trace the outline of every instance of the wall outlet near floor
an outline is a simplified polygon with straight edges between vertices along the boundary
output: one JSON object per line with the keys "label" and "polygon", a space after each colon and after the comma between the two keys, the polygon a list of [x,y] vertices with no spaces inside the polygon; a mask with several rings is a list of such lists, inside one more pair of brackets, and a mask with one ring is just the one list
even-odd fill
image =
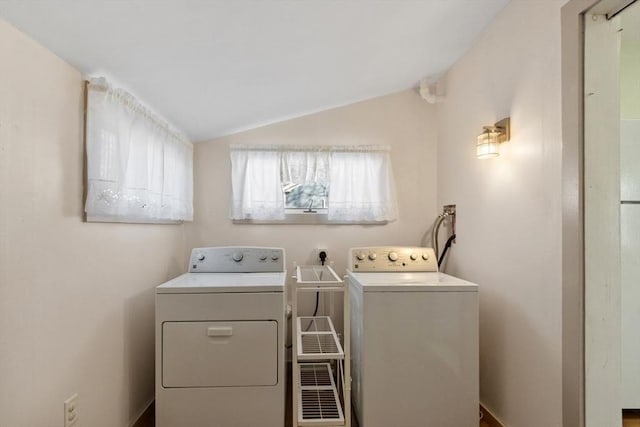
{"label": "wall outlet near floor", "polygon": [[79,395],[76,393],[64,401],[64,427],[70,427],[76,424],[78,417],[78,404],[77,400]]}

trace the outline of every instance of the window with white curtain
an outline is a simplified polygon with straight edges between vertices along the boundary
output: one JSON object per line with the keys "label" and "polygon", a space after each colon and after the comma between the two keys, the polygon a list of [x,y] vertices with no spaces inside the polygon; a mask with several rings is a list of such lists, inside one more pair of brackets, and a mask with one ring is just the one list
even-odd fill
{"label": "window with white curtain", "polygon": [[290,214],[325,215],[328,222],[345,223],[384,223],[397,219],[397,206],[389,148],[382,146],[258,146],[232,145],[230,149],[232,188],[230,215],[233,220],[280,221],[294,220]]}
{"label": "window with white curtain", "polygon": [[104,79],[91,79],[87,87],[86,139],[87,163],[87,195],[85,209],[88,221],[139,222],[161,223],[166,222],[189,221],[193,220],[193,145],[183,136],[139,103],[134,97],[122,90],[111,88]]}

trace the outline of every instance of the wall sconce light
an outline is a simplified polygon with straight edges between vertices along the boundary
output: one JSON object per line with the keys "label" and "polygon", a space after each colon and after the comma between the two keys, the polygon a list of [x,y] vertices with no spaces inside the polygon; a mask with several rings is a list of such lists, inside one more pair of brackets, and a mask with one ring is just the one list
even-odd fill
{"label": "wall sconce light", "polygon": [[499,156],[499,145],[504,142],[510,140],[510,118],[505,118],[496,123],[492,126],[485,126],[483,132],[477,137],[476,154],[479,159],[485,159]]}

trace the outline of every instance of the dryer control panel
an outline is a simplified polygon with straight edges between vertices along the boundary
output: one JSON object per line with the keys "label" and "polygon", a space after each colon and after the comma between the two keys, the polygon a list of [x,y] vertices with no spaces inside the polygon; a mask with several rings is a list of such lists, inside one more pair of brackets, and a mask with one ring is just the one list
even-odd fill
{"label": "dryer control panel", "polygon": [[194,248],[191,254],[188,272],[193,273],[249,273],[272,272],[285,272],[285,253],[283,248],[263,247],[251,247],[229,246],[227,247],[218,247]]}
{"label": "dryer control panel", "polygon": [[348,267],[351,271],[374,272],[401,272],[405,271],[416,272],[438,272],[437,260],[433,248],[385,246],[383,247],[372,247],[350,248],[349,253]]}

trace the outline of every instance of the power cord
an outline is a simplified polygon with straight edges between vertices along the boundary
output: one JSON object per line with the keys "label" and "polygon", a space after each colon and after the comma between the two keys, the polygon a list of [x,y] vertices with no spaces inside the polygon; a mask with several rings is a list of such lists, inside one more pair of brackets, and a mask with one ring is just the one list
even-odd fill
{"label": "power cord", "polygon": [[[319,307],[319,292],[316,292],[315,306],[314,311],[312,317],[316,317]],[[322,265],[324,266],[327,257],[327,253],[324,251],[320,251],[318,255]],[[309,325],[306,327],[305,332],[306,332],[310,329],[312,322],[309,322]],[[288,345],[290,346],[286,346],[287,349],[292,348],[292,345]]]}
{"label": "power cord", "polygon": [[[327,257],[327,253],[324,251],[320,251],[318,255],[321,262],[321,265],[324,266]],[[319,292],[316,292],[316,296],[315,307],[314,312],[312,316],[315,317],[317,314],[319,306]]]}
{"label": "power cord", "polygon": [[[317,314],[319,306],[319,293],[317,290],[316,294],[315,305],[314,311],[312,317],[315,317]],[[318,255],[322,265],[324,266],[327,257],[327,253],[324,251],[320,251]],[[310,328],[312,323],[312,322],[309,322],[309,324],[305,330],[306,333]]]}

